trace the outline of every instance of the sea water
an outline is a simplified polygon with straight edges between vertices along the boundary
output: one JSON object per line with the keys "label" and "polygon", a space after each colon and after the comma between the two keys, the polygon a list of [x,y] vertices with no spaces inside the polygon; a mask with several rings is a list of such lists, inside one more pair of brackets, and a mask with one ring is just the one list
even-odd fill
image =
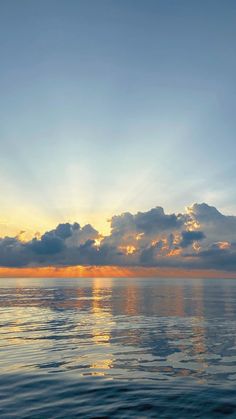
{"label": "sea water", "polygon": [[7,418],[166,418],[201,418],[236,417],[236,280],[222,279],[137,278],[45,279],[7,278],[0,281],[0,418]]}

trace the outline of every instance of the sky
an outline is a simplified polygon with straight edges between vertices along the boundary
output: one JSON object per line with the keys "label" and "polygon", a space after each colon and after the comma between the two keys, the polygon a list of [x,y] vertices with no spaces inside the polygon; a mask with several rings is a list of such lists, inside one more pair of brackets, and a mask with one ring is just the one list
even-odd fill
{"label": "sky", "polygon": [[[236,101],[235,77],[236,71],[235,41],[236,37],[236,3],[232,0],[200,0],[196,1],[182,0],[39,0],[0,0],[0,191],[0,236],[31,243],[47,232],[55,231],[58,225],[79,223],[81,230],[87,223],[101,235],[87,240],[108,241],[113,231],[112,220],[123,213],[148,214],[152,208],[163,207],[167,214],[188,214],[187,206],[205,202],[227,216],[236,214],[235,179],[236,123],[234,112]],[[210,241],[205,238],[206,232],[199,223],[196,229],[205,236],[189,245],[206,242],[208,246],[224,241],[231,244],[235,241],[226,234],[224,240],[212,233]],[[185,221],[180,229],[168,230],[168,234],[178,235],[177,246],[184,240],[182,234],[190,230]],[[34,256],[29,260],[25,257],[26,264],[56,263],[55,259],[39,262]],[[7,266],[8,250],[5,256],[1,266]],[[135,234],[147,233],[135,227]],[[159,233],[156,242],[165,239]],[[114,263],[122,265],[126,261],[119,262],[110,258]],[[20,265],[11,261],[10,267]],[[204,270],[206,265],[199,263]]]}

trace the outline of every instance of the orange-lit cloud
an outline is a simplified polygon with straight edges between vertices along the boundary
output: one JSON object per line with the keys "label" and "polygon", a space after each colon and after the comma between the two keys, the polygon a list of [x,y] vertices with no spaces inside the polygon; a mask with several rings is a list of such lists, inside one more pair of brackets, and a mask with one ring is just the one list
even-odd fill
{"label": "orange-lit cloud", "polygon": [[133,271],[137,276],[137,268],[141,276],[157,275],[159,269],[166,269],[169,275],[176,271],[181,272],[191,272],[201,270],[225,271],[236,272],[236,216],[224,216],[217,209],[206,204],[195,204],[182,214],[166,214],[162,207],[155,207],[148,211],[132,214],[128,212],[113,216],[110,221],[110,233],[104,236],[90,224],[82,226],[78,223],[59,223],[55,229],[35,234],[33,238],[29,238],[26,231],[22,230],[15,236],[7,236],[0,238],[0,267],[8,269],[12,268],[19,269],[21,273],[26,269],[29,275],[36,276],[39,269],[40,275],[45,271],[45,276],[50,275],[55,276],[55,272],[65,272],[61,275],[78,276],[132,276]]}

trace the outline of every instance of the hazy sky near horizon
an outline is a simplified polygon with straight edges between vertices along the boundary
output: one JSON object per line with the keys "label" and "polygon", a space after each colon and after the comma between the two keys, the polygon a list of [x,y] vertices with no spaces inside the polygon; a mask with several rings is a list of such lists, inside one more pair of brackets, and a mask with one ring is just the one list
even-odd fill
{"label": "hazy sky near horizon", "polygon": [[157,205],[164,206],[167,211],[180,211],[193,202],[207,202],[228,214],[236,212],[235,180],[236,122],[235,116],[236,98],[235,78],[236,70],[236,2],[231,0],[170,1],[166,0],[46,0],[35,1],[25,0],[0,0],[0,94],[0,185],[1,193],[0,234],[23,229],[44,229],[65,221],[91,222],[99,231],[103,229],[107,217],[126,211],[145,211]]}

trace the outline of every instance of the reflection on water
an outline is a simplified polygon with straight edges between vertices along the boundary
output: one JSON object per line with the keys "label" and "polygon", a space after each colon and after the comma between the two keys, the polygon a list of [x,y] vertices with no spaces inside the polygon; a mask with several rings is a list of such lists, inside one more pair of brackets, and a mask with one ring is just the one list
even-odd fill
{"label": "reflection on water", "polygon": [[0,368],[2,375],[22,377],[37,377],[37,374],[54,374],[58,377],[75,382],[86,379],[86,386],[94,376],[103,380],[112,379],[113,383],[129,381],[138,386],[156,385],[160,390],[162,385],[168,386],[169,391],[175,387],[176,380],[190,389],[214,386],[215,389],[227,390],[234,389],[236,378],[236,281],[219,279],[105,279],[0,279],[0,298],[1,328],[0,343],[1,347]]}
{"label": "reflection on water", "polygon": [[106,287],[105,289],[101,287],[101,279],[95,278],[92,284],[92,309],[93,317],[92,338],[97,347],[101,346],[102,348],[97,352],[95,359],[92,354],[92,358],[91,363],[89,368],[96,371],[91,373],[91,375],[106,375],[103,371],[108,369],[112,367],[112,356],[109,356],[109,352],[103,348],[105,345],[106,348],[111,345],[110,343],[111,332],[115,325],[109,305],[105,310],[103,306],[105,298],[109,297],[111,287],[112,283],[111,279],[106,280]]}

